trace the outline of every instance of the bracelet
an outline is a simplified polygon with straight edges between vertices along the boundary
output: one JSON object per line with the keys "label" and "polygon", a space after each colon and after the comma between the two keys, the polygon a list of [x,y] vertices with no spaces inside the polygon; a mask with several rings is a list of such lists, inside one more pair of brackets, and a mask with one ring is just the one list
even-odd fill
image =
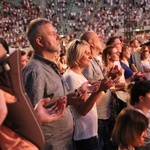
{"label": "bracelet", "polygon": [[75,89],[76,97],[80,97],[80,94],[78,90],[79,89]]}

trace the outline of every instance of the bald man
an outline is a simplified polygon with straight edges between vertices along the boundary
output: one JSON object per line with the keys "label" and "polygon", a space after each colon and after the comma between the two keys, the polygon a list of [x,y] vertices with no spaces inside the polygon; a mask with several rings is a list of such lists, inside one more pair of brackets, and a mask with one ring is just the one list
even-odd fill
{"label": "bald man", "polygon": [[[108,150],[109,150],[112,148],[110,138],[112,129],[111,128],[109,125],[110,112],[111,94],[110,90],[107,90],[105,94],[100,102],[97,106],[98,116],[98,133],[101,150],[103,149]],[[101,67],[99,61],[97,58],[100,52],[101,54],[102,50],[102,41],[96,33],[92,31],[87,31],[81,35],[80,39],[83,40],[87,41],[90,45],[91,55],[92,53],[93,58],[90,66],[85,68],[83,72],[84,75],[88,80],[97,81],[104,78],[102,71],[102,65]]]}

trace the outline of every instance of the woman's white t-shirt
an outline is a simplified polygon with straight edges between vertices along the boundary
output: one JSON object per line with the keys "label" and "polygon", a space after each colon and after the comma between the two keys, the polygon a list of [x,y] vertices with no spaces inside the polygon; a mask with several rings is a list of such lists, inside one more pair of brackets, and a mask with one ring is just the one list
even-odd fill
{"label": "woman's white t-shirt", "polygon": [[[74,128],[74,135],[73,137],[75,141],[86,139],[96,136],[97,136],[98,123],[97,122],[98,118],[97,113],[96,103],[95,103],[90,111],[84,116],[81,115],[75,110],[73,106],[71,106],[72,113],[74,118],[75,127]],[[83,83],[87,82],[87,80],[82,74],[78,74],[74,72],[73,71],[68,69],[65,73],[64,76],[67,83],[69,87],[69,91],[75,90],[76,89],[80,87]]]}

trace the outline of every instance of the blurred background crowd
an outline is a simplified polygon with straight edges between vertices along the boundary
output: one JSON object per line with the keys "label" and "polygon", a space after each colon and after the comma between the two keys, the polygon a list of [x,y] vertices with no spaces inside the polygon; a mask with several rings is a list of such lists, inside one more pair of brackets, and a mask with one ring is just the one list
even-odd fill
{"label": "blurred background crowd", "polygon": [[[114,0],[100,0],[102,1],[94,0],[41,0],[43,1],[37,0],[1,0],[0,5],[0,34],[7,42],[10,48],[27,48],[30,46],[25,33],[26,27],[29,22],[33,19],[39,17],[43,17],[48,19],[52,21],[54,25],[57,29],[62,38],[63,46],[66,46],[67,43],[77,37],[82,33],[89,30],[93,30],[106,41],[110,37],[115,35],[119,36],[123,36],[122,30],[123,30],[125,22],[124,7],[124,1]],[[132,11],[130,16],[133,26],[134,32],[133,36],[138,38],[140,43],[144,43],[148,39],[150,38],[150,0],[132,0],[129,7]]]}

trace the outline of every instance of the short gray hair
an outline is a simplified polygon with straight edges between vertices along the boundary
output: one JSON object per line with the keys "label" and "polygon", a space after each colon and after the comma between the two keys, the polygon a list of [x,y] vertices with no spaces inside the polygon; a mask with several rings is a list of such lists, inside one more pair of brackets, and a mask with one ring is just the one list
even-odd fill
{"label": "short gray hair", "polygon": [[26,33],[30,43],[34,49],[34,44],[36,39],[40,34],[41,36],[41,28],[40,30],[41,26],[41,25],[49,23],[52,24],[52,22],[46,19],[42,18],[36,18],[38,19],[31,20],[28,26],[27,25]]}

